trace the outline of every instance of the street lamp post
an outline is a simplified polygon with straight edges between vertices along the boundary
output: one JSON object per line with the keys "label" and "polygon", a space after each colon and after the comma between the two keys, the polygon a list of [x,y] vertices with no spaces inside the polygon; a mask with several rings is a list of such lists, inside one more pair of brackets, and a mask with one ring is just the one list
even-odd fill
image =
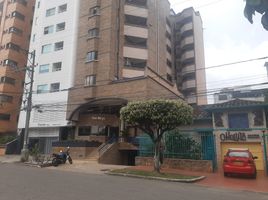
{"label": "street lamp post", "polygon": [[27,67],[26,66],[26,71],[30,72],[29,73],[29,76],[30,82],[25,84],[30,84],[28,94],[27,100],[26,115],[25,130],[24,135],[24,139],[23,148],[21,151],[21,161],[23,162],[28,161],[29,155],[28,143],[29,138],[28,140],[29,131],[30,119],[32,108],[32,101],[33,83],[35,63],[35,55],[36,57],[35,50],[27,53],[32,56],[32,61],[31,66]]}

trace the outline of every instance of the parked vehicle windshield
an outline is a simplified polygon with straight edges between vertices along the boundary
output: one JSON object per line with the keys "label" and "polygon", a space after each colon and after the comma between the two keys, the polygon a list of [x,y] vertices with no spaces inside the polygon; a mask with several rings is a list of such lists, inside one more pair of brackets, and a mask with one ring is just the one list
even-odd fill
{"label": "parked vehicle windshield", "polygon": [[249,153],[247,152],[240,152],[236,151],[238,152],[232,151],[234,152],[229,152],[228,156],[231,157],[240,157],[249,158]]}

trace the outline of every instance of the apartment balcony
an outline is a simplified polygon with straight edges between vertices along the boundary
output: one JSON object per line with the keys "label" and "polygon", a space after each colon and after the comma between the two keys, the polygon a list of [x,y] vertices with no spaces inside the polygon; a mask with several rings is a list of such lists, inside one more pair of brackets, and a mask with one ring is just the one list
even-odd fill
{"label": "apartment balcony", "polygon": [[195,54],[193,50],[189,51],[187,51],[182,55],[181,60],[184,61],[188,59],[191,59],[195,57]]}
{"label": "apartment balcony", "polygon": [[124,58],[124,67],[135,69],[137,69],[144,70],[147,65],[147,60],[138,59],[130,58]]}
{"label": "apartment balcony", "polygon": [[147,40],[148,39],[144,38],[129,36],[125,36],[124,45],[126,46],[138,48],[145,48],[146,50],[147,46]]}
{"label": "apartment balcony", "polygon": [[143,70],[127,69],[123,69],[122,72],[122,76],[125,78],[131,78],[140,77],[145,75],[145,71]]}
{"label": "apartment balcony", "polygon": [[125,5],[124,7],[124,11],[126,15],[136,16],[141,17],[147,18],[148,16],[148,10],[147,8],[137,7],[133,5]]}
{"label": "apartment balcony", "polygon": [[148,38],[148,30],[149,29],[140,27],[125,25],[124,28],[124,35],[143,38]]}
{"label": "apartment balcony", "polygon": [[195,65],[188,65],[190,66],[183,67],[181,72],[183,77],[185,75],[187,74],[195,72]]}
{"label": "apartment balcony", "polygon": [[186,100],[188,104],[196,104],[197,102],[197,98],[194,96],[188,96],[190,97],[186,97]]}
{"label": "apartment balcony", "polygon": [[191,89],[196,87],[196,80],[185,80],[187,81],[183,81],[182,87],[182,91],[183,90]]}
{"label": "apartment balcony", "polygon": [[166,29],[169,34],[171,34],[171,30],[169,26],[167,25],[166,24]]}
{"label": "apartment balcony", "polygon": [[128,5],[132,5],[138,7],[145,7],[146,9],[147,5],[147,0],[125,0],[125,4]]}
{"label": "apartment balcony", "polygon": [[125,25],[134,26],[141,27],[145,28],[146,27],[147,29],[147,17],[135,16],[127,14],[125,14]]}
{"label": "apartment balcony", "polygon": [[171,41],[168,39],[166,40],[166,44],[170,47],[172,47]]}
{"label": "apartment balcony", "polygon": [[194,37],[192,36],[191,36],[184,38],[181,42],[181,46],[182,48],[187,45],[193,44],[194,42]]}
{"label": "apartment balcony", "polygon": [[137,59],[146,60],[148,59],[148,50],[146,49],[132,47],[124,46],[123,51],[123,56],[129,58],[133,58]]}
{"label": "apartment balcony", "polygon": [[191,22],[192,23],[188,23],[182,26],[181,29],[181,34],[184,32],[188,31],[193,30],[193,23]]}

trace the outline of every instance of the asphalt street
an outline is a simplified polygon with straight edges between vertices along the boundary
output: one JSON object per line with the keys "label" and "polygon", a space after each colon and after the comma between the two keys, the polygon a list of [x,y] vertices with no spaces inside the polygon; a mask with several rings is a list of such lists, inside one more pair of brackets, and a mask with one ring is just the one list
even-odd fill
{"label": "asphalt street", "polygon": [[190,184],[148,180],[124,177],[110,176],[103,174],[92,174],[54,170],[43,168],[39,168],[24,166],[20,164],[0,164],[0,200],[135,200],[177,200],[192,200],[196,199],[201,200],[250,200],[254,199],[259,200],[268,200],[268,194],[260,193],[255,193],[244,191],[240,191],[217,189]]}

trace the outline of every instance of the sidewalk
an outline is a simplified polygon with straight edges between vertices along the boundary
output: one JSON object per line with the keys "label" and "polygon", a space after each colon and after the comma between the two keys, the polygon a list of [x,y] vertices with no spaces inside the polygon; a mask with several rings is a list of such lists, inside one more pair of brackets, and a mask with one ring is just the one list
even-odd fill
{"label": "sidewalk", "polygon": [[20,162],[20,160],[21,156],[19,155],[3,155],[5,156],[0,156],[0,163],[13,163]]}
{"label": "sidewalk", "polygon": [[47,169],[54,170],[69,171],[73,172],[77,172],[93,174],[103,174],[107,171],[115,169],[120,169],[129,167],[130,166],[118,165],[114,165],[100,164],[96,161],[88,160],[73,160],[73,164],[69,164],[67,161],[66,164],[60,165],[57,167],[50,167]]}
{"label": "sidewalk", "polygon": [[[202,176],[202,175],[206,177],[206,178],[198,182],[194,183],[194,184],[206,187],[215,188],[222,188],[236,190],[242,190],[254,192],[259,192],[268,193],[268,176],[262,171],[261,173],[261,171],[257,173],[257,179],[253,179],[246,177],[236,176],[228,177],[224,177],[223,172],[221,171],[213,173],[197,172],[183,170],[175,169],[162,169],[161,172],[176,173],[184,175]],[[144,170],[148,171],[152,171],[153,169],[152,167],[144,166],[133,166],[135,167],[131,167],[131,169]]]}

